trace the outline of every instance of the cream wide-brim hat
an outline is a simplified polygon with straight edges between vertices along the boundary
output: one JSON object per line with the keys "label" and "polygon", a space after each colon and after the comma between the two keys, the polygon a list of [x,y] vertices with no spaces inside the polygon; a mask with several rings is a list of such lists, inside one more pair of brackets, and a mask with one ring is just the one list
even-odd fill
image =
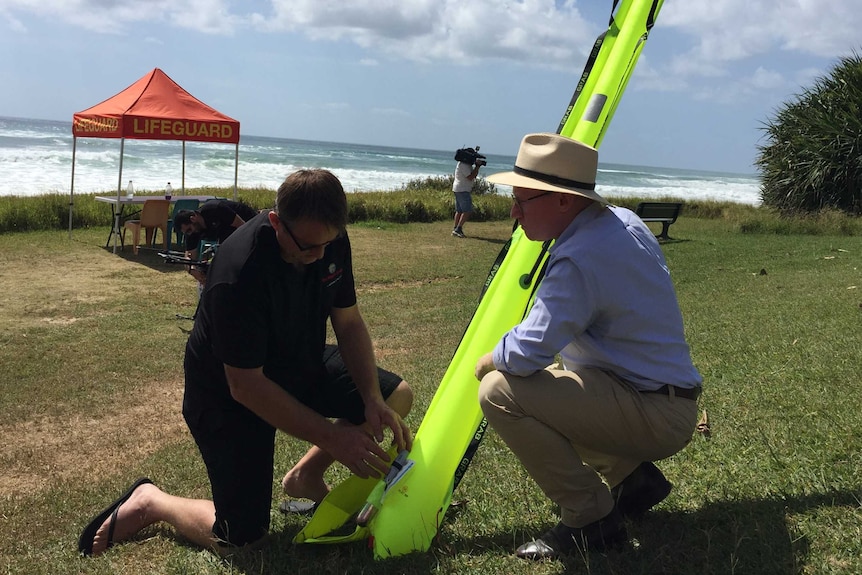
{"label": "cream wide-brim hat", "polygon": [[557,134],[547,133],[527,134],[522,141],[516,159],[513,171],[493,174],[485,179],[492,183],[548,191],[580,195],[603,204],[609,203],[595,192],[595,184],[598,160],[598,153],[596,149],[580,142]]}

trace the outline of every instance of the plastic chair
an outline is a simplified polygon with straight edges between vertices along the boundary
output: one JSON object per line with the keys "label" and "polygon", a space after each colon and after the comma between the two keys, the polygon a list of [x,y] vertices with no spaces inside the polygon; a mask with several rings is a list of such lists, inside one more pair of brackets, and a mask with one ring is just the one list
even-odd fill
{"label": "plastic chair", "polygon": [[176,243],[182,250],[185,243],[185,237],[179,229],[174,229],[174,218],[177,213],[182,210],[196,210],[199,206],[199,201],[196,199],[178,199],[174,204],[170,217],[167,222],[167,229],[166,234],[170,243],[173,238],[173,234],[176,234]]}
{"label": "plastic chair", "polygon": [[197,256],[200,261],[210,261],[215,255],[219,246],[219,240],[213,240],[201,239],[198,246]]}
{"label": "plastic chair", "polygon": [[124,249],[125,234],[127,229],[132,229],[133,235],[133,253],[138,254],[141,227],[145,230],[146,245],[150,247],[154,246],[158,230],[162,230],[164,250],[168,250],[167,222],[171,201],[164,199],[152,199],[144,202],[139,219],[125,221],[121,236],[121,244]]}

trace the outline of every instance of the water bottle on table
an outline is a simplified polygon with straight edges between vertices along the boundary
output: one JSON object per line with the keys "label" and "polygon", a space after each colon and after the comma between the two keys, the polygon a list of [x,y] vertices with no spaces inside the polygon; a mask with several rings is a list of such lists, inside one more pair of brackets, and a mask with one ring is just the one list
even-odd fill
{"label": "water bottle on table", "polygon": [[165,189],[165,199],[170,200],[172,196],[172,187],[170,182],[168,182]]}
{"label": "water bottle on table", "polygon": [[126,198],[128,199],[132,199],[134,195],[134,188],[132,180],[129,180],[126,190]]}

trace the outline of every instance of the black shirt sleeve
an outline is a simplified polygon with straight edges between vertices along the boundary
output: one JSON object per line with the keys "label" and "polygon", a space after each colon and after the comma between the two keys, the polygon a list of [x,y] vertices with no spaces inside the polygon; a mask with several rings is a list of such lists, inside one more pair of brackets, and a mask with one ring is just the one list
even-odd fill
{"label": "black shirt sleeve", "polygon": [[267,338],[269,334],[269,308],[267,290],[254,288],[257,283],[253,279],[250,283],[234,284],[223,283],[213,286],[208,296],[207,304],[214,313],[210,314],[211,322],[210,338],[214,356],[223,363],[234,367],[249,369],[263,366],[267,358]]}
{"label": "black shirt sleeve", "polygon": [[338,308],[347,308],[356,304],[357,300],[355,289],[355,282],[352,265],[352,251],[350,245],[349,239],[346,235],[339,242],[345,242],[344,255],[343,274],[338,289],[332,302],[332,306]]}

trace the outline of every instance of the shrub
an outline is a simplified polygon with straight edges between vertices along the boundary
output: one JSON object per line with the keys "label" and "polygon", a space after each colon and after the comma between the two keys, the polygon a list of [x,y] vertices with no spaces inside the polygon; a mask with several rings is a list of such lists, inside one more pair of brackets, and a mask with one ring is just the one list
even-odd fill
{"label": "shrub", "polygon": [[[451,193],[454,181],[454,175],[436,176],[411,179],[400,187],[398,191],[427,193],[428,192],[441,192],[443,191]],[[474,181],[472,192],[474,195],[497,194],[497,190],[495,185],[487,181],[484,177],[480,176]]]}
{"label": "shrub", "polygon": [[813,86],[802,93],[796,101],[782,104],[775,117],[766,121],[763,129],[767,136],[767,143],[759,147],[756,164],[760,171],[762,183],[761,198],[764,205],[775,207],[783,212],[814,212],[828,207],[854,214],[862,214],[862,59],[854,53],[851,57],[843,58],[828,76],[818,79]]}
{"label": "shrub", "polygon": [[[816,214],[789,214],[767,206],[758,207],[727,202],[681,200],[677,198],[662,198],[663,201],[684,201],[683,218],[721,219],[731,222],[744,232],[851,235],[862,234],[862,219],[835,209],[826,209]],[[454,196],[450,190],[430,189],[420,191],[416,189],[411,191],[354,192],[347,195],[350,223],[371,222],[429,222],[450,220],[454,213]],[[63,194],[49,194],[35,197],[0,196],[0,233],[68,228],[69,197]],[[100,227],[107,229],[110,223],[110,207],[94,200],[95,195],[75,195],[73,228]],[[497,194],[479,194],[474,197],[474,211],[471,221],[497,221],[510,219],[511,199]],[[275,190],[261,189],[239,189],[237,199],[257,209],[271,208],[274,204]],[[233,188],[201,188],[187,191],[188,194],[233,197]],[[610,198],[612,203],[634,209],[645,198]]]}

